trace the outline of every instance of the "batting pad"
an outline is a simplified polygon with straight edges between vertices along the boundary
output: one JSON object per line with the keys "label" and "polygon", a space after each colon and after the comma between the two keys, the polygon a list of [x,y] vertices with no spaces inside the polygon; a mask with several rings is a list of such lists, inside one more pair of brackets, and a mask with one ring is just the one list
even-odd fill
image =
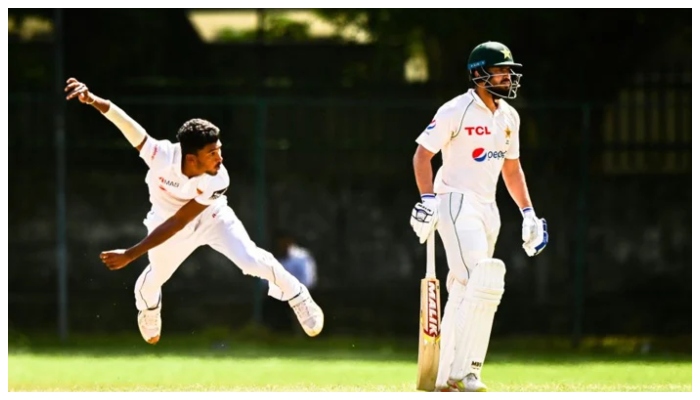
{"label": "batting pad", "polygon": [[455,357],[450,374],[450,378],[460,380],[473,372],[478,378],[484,362],[490,338],[494,317],[504,291],[505,264],[499,259],[488,258],[480,260],[473,269],[465,290],[464,299],[457,308],[455,313],[456,333],[456,344]]}

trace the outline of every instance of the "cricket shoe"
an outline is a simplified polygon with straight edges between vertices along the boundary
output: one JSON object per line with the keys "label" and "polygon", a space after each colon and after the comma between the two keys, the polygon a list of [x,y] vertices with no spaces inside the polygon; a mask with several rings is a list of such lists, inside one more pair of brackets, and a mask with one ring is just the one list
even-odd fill
{"label": "cricket shoe", "polygon": [[161,309],[160,302],[156,308],[143,310],[139,311],[137,320],[140,332],[144,340],[148,343],[154,345],[159,341],[161,332],[162,322],[160,313]]}
{"label": "cricket shoe", "polygon": [[461,380],[448,379],[446,387],[436,388],[436,391],[443,392],[487,392],[487,387],[475,374],[471,373]]}
{"label": "cricket shoe", "polygon": [[302,286],[302,289],[300,293],[289,301],[289,305],[295,313],[300,324],[307,335],[313,337],[318,335],[322,331],[324,324],[324,315],[321,309],[312,298],[306,287]]}

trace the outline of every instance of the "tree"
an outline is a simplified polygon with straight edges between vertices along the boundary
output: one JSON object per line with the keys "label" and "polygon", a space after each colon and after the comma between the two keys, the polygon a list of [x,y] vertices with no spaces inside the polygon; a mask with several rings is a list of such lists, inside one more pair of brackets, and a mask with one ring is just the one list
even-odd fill
{"label": "tree", "polygon": [[[631,10],[627,9],[613,10],[538,10],[473,9],[445,10],[402,9],[333,10],[317,10],[318,14],[340,28],[353,24],[358,25],[369,32],[373,40],[379,43],[401,43],[407,48],[422,47],[428,60],[431,82],[439,84],[466,83],[466,64],[469,53],[476,44],[489,40],[499,41],[509,45],[516,59],[524,64],[523,85],[527,84],[527,94],[539,97],[572,98],[606,98],[631,80],[634,72],[668,67],[659,65],[657,54],[667,60],[685,56],[685,67],[690,68],[691,10]],[[669,54],[668,42],[674,44],[673,55]]]}

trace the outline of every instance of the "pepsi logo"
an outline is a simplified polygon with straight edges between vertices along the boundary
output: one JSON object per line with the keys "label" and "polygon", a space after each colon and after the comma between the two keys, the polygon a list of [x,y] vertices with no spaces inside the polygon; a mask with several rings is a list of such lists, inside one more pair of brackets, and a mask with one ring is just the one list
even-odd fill
{"label": "pepsi logo", "polygon": [[473,159],[478,162],[483,162],[486,158],[487,154],[484,148],[478,148],[474,150],[473,149],[472,155]]}
{"label": "pepsi logo", "polygon": [[476,148],[472,153],[472,158],[477,162],[482,162],[487,160],[498,159],[505,159],[506,151],[487,151],[483,148]]}
{"label": "pepsi logo", "polygon": [[435,128],[437,122],[436,120],[432,120],[428,126],[427,126],[426,130],[431,130]]}

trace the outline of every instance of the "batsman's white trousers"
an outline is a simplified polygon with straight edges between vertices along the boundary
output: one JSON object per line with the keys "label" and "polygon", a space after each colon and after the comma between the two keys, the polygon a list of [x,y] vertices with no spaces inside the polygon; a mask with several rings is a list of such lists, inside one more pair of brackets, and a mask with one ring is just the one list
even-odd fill
{"label": "batsman's white trousers", "polygon": [[466,285],[471,271],[478,260],[485,258],[492,258],[500,229],[501,223],[498,208],[496,202],[484,202],[479,200],[473,195],[453,192],[438,195],[439,205],[439,215],[437,229],[445,249],[449,270],[445,288],[449,289],[453,280],[459,281],[462,285]]}
{"label": "batsman's white trousers", "polygon": [[[448,296],[443,315],[440,359],[436,383],[437,387],[445,387],[449,379],[459,380],[464,378],[467,372],[472,371],[478,376],[488,344],[493,316],[491,311],[474,314],[472,308],[485,309],[470,303],[467,294],[468,281],[477,264],[480,260],[492,258],[500,229],[500,219],[498,207],[495,202],[482,202],[473,195],[453,192],[438,195],[439,205],[439,215],[437,229],[445,249],[449,269],[446,285]],[[468,331],[475,323],[483,326],[478,327],[485,332]],[[472,363],[473,359],[478,359],[476,363]]]}
{"label": "batsman's white trousers", "polygon": [[[268,252],[258,247],[251,239],[242,223],[230,207],[222,204],[222,206],[206,208],[198,217],[164,243],[148,251],[149,264],[144,270],[136,282],[134,290],[137,310],[142,310],[159,306],[161,299],[161,288],[188,256],[199,246],[207,245],[225,256],[241,269],[244,274],[258,277],[270,281],[268,295],[282,301],[287,301],[299,293],[301,289],[301,283],[292,275]],[[165,221],[165,218],[159,217],[151,210],[144,221],[149,233]]]}

